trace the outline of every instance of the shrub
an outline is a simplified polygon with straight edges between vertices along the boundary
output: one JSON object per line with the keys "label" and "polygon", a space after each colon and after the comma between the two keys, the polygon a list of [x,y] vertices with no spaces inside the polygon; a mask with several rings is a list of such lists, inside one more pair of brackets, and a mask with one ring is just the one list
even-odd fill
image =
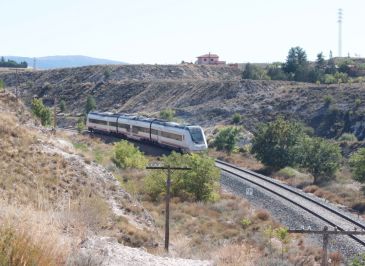
{"label": "shrub", "polygon": [[241,221],[241,226],[242,224],[243,228],[246,228],[252,224],[251,220],[247,218],[243,218]]}
{"label": "shrub", "polygon": [[59,106],[61,112],[64,113],[66,110],[66,104],[64,100],[61,100]]}
{"label": "shrub", "polygon": [[236,124],[240,123],[241,121],[241,115],[239,113],[235,113],[232,118],[233,123]]}
{"label": "shrub", "polygon": [[111,69],[107,68],[104,72],[104,76],[107,80],[111,75],[111,71],[112,73]]}
{"label": "shrub", "polygon": [[264,221],[268,220],[270,216],[268,212],[265,210],[258,210],[256,213],[256,217],[261,220]]}
{"label": "shrub", "polygon": [[291,178],[296,176],[296,170],[290,167],[286,167],[282,169],[277,173],[277,174],[284,177],[285,178]]}
{"label": "shrub", "polygon": [[96,103],[95,98],[89,95],[87,98],[87,99],[85,107],[85,113],[87,114],[92,111],[96,109]]}
{"label": "shrub", "polygon": [[301,140],[300,144],[296,147],[294,152],[295,156],[295,162],[302,167],[307,169],[314,177],[314,183],[316,184],[320,181],[325,178],[333,177],[334,173],[338,170],[342,158],[340,149],[338,145],[327,140],[320,138],[316,137],[314,138],[306,137]]}
{"label": "shrub", "polygon": [[333,101],[333,100],[332,96],[328,95],[327,94],[324,98],[325,104],[325,106],[329,106]]}
{"label": "shrub", "polygon": [[276,121],[260,126],[253,140],[252,151],[256,158],[266,165],[279,169],[294,163],[293,148],[297,145],[304,134],[302,126],[296,123],[286,121],[280,116]]}
{"label": "shrub", "polygon": [[[172,196],[177,196],[191,198],[198,201],[203,201],[214,200],[216,193],[214,193],[217,188],[216,184],[220,176],[219,171],[215,166],[215,163],[213,159],[204,154],[186,154],[182,155],[174,152],[170,155],[162,158],[164,165],[190,167],[191,170],[174,171],[171,175],[171,192]],[[153,200],[157,200],[160,195],[166,193],[166,186],[165,182],[166,178],[166,171],[153,171],[145,180],[145,185],[146,191]]]}
{"label": "shrub", "polygon": [[148,161],[145,157],[143,153],[138,150],[134,145],[125,140],[123,140],[113,145],[115,146],[114,147],[114,155],[113,160],[118,167],[125,168],[136,168],[143,169],[146,165]]}
{"label": "shrub", "polygon": [[235,124],[239,124],[237,123],[241,122],[241,115],[239,113],[235,113],[232,118],[232,122]]}
{"label": "shrub", "polygon": [[41,99],[33,99],[32,102],[32,111],[34,115],[41,119],[41,123],[43,126],[47,126],[51,125],[52,121],[52,113],[50,109],[44,105]]}
{"label": "shrub", "polygon": [[175,115],[175,111],[172,109],[168,108],[163,110],[161,110],[159,115],[161,119],[167,120],[168,121],[172,121],[174,119]]}
{"label": "shrub", "polygon": [[4,86],[5,88],[4,81],[0,79],[0,92],[4,91]]}
{"label": "shrub", "polygon": [[219,150],[224,150],[230,153],[234,150],[237,141],[239,130],[239,128],[235,127],[227,127],[220,130],[214,141],[214,144],[218,151]]}
{"label": "shrub", "polygon": [[358,181],[363,182],[365,181],[365,148],[361,148],[350,157],[349,162],[352,174],[353,174],[353,178]]}
{"label": "shrub", "polygon": [[356,136],[354,134],[348,133],[344,133],[337,139],[340,141],[346,141],[353,142],[358,140]]}
{"label": "shrub", "polygon": [[78,132],[81,133],[82,133],[85,128],[85,126],[84,117],[80,117],[78,120],[76,127]]}
{"label": "shrub", "polygon": [[330,74],[325,74],[323,80],[325,84],[334,84],[336,83],[336,79],[335,79],[334,75]]}
{"label": "shrub", "polygon": [[360,98],[356,98],[355,101],[355,108],[358,108],[361,104],[361,99]]}

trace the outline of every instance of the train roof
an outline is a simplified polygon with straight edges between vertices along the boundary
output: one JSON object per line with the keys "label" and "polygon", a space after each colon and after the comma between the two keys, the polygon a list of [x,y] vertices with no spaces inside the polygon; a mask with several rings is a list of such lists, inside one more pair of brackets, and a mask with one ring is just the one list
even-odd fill
{"label": "train roof", "polygon": [[179,128],[184,128],[188,126],[192,126],[193,125],[185,124],[180,124],[173,122],[172,122],[165,120],[153,118],[147,118],[149,117],[135,115],[123,113],[100,112],[99,112],[90,112],[89,114],[101,116],[106,117],[118,117],[129,120],[132,120],[144,122],[152,122],[155,124],[172,127]]}

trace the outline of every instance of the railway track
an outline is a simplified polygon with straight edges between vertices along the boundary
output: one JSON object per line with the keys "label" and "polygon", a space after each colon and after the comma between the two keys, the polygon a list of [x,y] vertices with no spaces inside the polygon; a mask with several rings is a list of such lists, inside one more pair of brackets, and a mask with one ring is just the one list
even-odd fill
{"label": "railway track", "polygon": [[[297,189],[281,183],[271,178],[236,166],[216,159],[216,166],[226,173],[233,175],[257,186],[295,205],[323,221],[329,225],[337,228],[337,229],[342,231],[356,228],[358,230],[365,230],[365,224],[359,221],[335,207],[325,203],[318,199],[316,199]],[[365,238],[360,236],[350,235],[348,236],[363,246],[365,246]]]}

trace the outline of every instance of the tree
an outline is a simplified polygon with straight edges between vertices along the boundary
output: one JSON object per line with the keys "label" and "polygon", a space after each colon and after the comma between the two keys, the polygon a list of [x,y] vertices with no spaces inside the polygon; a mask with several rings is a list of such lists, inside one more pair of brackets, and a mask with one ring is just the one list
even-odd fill
{"label": "tree", "polygon": [[239,128],[235,127],[228,127],[221,129],[217,135],[214,141],[214,144],[218,151],[219,150],[224,150],[230,153],[232,152],[236,144],[239,132]]}
{"label": "tree", "polygon": [[51,125],[52,121],[52,113],[50,109],[48,107],[44,106],[43,101],[40,99],[33,99],[31,108],[34,115],[41,119],[41,123],[43,126],[47,126]]}
{"label": "tree", "polygon": [[263,80],[267,80],[270,79],[265,70],[265,69],[259,67],[259,66],[252,64],[248,63],[245,65],[245,69],[242,77],[245,79]]}
{"label": "tree", "polygon": [[358,181],[363,182],[365,181],[365,148],[361,148],[350,157],[349,162],[352,174],[353,174],[353,178]]}
{"label": "tree", "polygon": [[288,73],[297,73],[298,71],[299,70],[307,65],[307,57],[306,53],[301,47],[297,46],[298,47],[294,47],[289,50],[285,65],[284,66],[284,71]]}
{"label": "tree", "polygon": [[175,116],[175,110],[174,110],[170,108],[166,108],[168,109],[161,110],[159,115],[161,119],[163,119],[169,121],[173,121],[173,120]]}
{"label": "tree", "polygon": [[317,53],[317,58],[315,64],[315,68],[318,70],[322,70],[324,69],[326,65],[325,60],[323,54],[323,52],[322,52],[318,54]]}
{"label": "tree", "polygon": [[64,100],[61,100],[59,105],[60,109],[61,112],[64,113],[66,109],[66,104]]}
{"label": "tree", "polygon": [[283,71],[283,64],[279,62],[271,64],[266,68],[267,72],[267,75],[273,80],[287,80],[288,78],[287,74]]}
{"label": "tree", "polygon": [[121,168],[136,168],[141,169],[145,168],[146,165],[148,161],[142,152],[132,144],[125,140],[123,140],[113,145],[115,146],[114,147],[114,151],[113,158],[112,158],[116,165]]}
{"label": "tree", "polygon": [[313,175],[314,179],[314,184],[317,184],[324,179],[329,179],[327,178],[333,177],[334,173],[339,169],[341,159],[342,159],[340,148],[337,144],[324,139],[316,137],[312,138],[308,137],[304,137],[294,150],[293,154],[294,154],[296,163],[301,167],[305,168]]}
{"label": "tree", "polygon": [[284,118],[280,117],[273,122],[259,126],[258,131],[257,131],[253,140],[251,152],[255,155],[256,158],[266,165],[274,168],[279,169],[292,165],[295,161],[295,159],[292,152],[294,147],[299,143],[304,134],[302,126],[297,123],[285,121]]}
{"label": "tree", "polygon": [[[171,176],[171,196],[179,196],[188,199],[193,199],[197,201],[206,201],[214,199],[220,175],[219,170],[215,167],[215,163],[213,159],[204,154],[179,154],[174,152],[168,156],[164,156],[162,159],[164,165],[191,167],[191,170],[183,171],[174,171]],[[166,173],[163,171],[153,171],[145,180],[145,185],[147,192],[155,201],[158,197],[166,192]]]}
{"label": "tree", "polygon": [[87,114],[92,111],[96,109],[96,103],[95,98],[89,95],[87,98],[87,99],[85,107],[85,113]]}

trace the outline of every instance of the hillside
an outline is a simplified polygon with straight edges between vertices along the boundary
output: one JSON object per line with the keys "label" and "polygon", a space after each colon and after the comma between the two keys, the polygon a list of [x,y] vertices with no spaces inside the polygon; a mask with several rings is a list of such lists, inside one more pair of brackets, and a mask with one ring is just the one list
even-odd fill
{"label": "hillside", "polygon": [[121,188],[118,180],[102,166],[78,154],[71,143],[60,135],[52,135],[49,130],[40,127],[24,105],[11,94],[0,92],[0,189],[1,193],[0,202],[0,248],[2,252],[0,259],[0,265],[136,265],[136,262],[148,261],[155,265],[209,265],[209,262],[159,257],[139,249],[126,247],[156,247],[160,238],[156,232],[156,225],[150,214],[131,195]]}
{"label": "hillside", "polygon": [[[223,67],[188,65],[128,65],[124,66],[94,66],[70,69],[64,69],[47,71],[27,72],[19,74],[19,85],[23,99],[29,104],[32,97],[36,96],[43,98],[48,105],[52,106],[54,97],[65,99],[69,112],[74,113],[82,112],[88,95],[95,96],[98,110],[121,112],[142,112],[154,115],[163,108],[170,107],[176,109],[177,116],[189,122],[198,123],[207,127],[217,123],[230,123],[232,115],[237,112],[243,115],[242,124],[250,130],[254,130],[259,123],[271,120],[278,115],[282,115],[288,118],[297,119],[313,127],[318,135],[329,137],[338,137],[344,132],[352,132],[361,140],[365,138],[365,123],[364,119],[365,103],[365,87],[361,84],[323,85],[281,81],[264,81],[242,80],[240,70],[233,68]],[[9,89],[13,89],[16,82],[15,74],[1,73],[0,77]]]}
{"label": "hillside", "polygon": [[[76,55],[69,55],[65,56],[54,56],[36,57],[36,69],[49,69],[64,68],[77,67],[93,65],[121,64],[126,64],[123,62],[107,59],[95,58],[86,56]],[[30,57],[10,56],[4,56],[5,59],[9,59],[18,62],[27,62],[29,67],[33,67],[34,59]]]}

